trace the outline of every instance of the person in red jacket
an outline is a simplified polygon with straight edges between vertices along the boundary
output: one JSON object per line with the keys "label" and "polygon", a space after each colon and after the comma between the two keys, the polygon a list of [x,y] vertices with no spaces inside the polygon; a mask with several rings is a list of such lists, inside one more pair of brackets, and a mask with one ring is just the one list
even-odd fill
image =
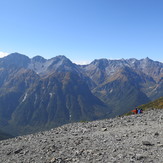
{"label": "person in red jacket", "polygon": [[138,109],[137,108],[131,111],[131,112],[135,114],[139,113],[138,112]]}

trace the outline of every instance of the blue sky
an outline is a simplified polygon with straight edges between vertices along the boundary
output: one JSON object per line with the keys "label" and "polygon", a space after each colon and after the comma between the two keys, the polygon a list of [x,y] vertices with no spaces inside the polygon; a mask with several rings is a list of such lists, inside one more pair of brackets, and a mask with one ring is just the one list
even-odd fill
{"label": "blue sky", "polygon": [[64,55],[73,61],[79,63],[86,63],[99,58],[115,59],[126,58],[135,58],[139,59],[147,57],[151,58],[151,59],[163,62],[163,0],[0,0],[0,55],[7,53],[18,52],[26,55],[30,57],[40,55],[46,58],[51,58],[60,55]]}

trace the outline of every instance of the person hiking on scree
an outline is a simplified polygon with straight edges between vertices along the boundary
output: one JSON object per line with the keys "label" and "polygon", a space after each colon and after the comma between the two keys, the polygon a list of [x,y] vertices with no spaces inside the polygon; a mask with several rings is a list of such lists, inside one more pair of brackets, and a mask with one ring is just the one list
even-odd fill
{"label": "person hiking on scree", "polygon": [[132,114],[138,114],[138,109],[136,108],[130,112],[134,113]]}
{"label": "person hiking on scree", "polygon": [[144,111],[140,108],[138,108],[138,112],[136,113],[140,114]]}

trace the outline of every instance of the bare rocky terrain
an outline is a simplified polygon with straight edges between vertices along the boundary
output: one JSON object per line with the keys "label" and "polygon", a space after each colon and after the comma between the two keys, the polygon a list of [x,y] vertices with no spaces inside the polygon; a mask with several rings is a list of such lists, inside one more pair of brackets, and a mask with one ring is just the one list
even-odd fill
{"label": "bare rocky terrain", "polygon": [[117,117],[113,119],[107,119],[99,121],[89,122],[74,123],[65,125],[61,127],[56,128],[49,131],[18,137],[11,139],[0,141],[0,162],[5,163],[163,163],[163,109],[161,110],[153,110],[145,112],[143,114],[127,116],[123,117]]}

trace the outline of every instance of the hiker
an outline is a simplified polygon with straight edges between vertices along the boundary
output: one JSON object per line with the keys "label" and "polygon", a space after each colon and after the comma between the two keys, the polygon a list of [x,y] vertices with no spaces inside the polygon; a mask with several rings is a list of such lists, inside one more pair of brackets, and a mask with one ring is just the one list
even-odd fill
{"label": "hiker", "polygon": [[143,111],[140,107],[137,111],[138,114],[141,114]]}
{"label": "hiker", "polygon": [[131,111],[131,112],[135,114],[139,113],[138,112],[138,109],[137,108]]}

